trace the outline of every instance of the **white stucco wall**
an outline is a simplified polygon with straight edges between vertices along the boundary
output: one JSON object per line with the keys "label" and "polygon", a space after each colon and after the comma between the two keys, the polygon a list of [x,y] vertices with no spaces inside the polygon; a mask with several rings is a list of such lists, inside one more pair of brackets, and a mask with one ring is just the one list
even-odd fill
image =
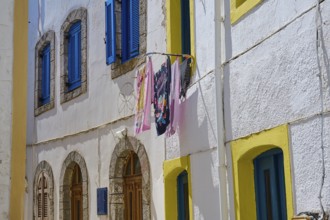
{"label": "white stucco wall", "polygon": [[[112,153],[117,141],[113,134],[124,127],[128,128],[128,135],[133,137],[134,111],[134,95],[129,96],[129,103],[123,103],[120,93],[129,95],[135,85],[134,70],[115,79],[111,79],[111,67],[105,64],[105,45],[103,40],[105,32],[104,2],[83,0],[62,1],[41,1],[40,25],[41,35],[51,29],[55,31],[55,108],[34,118],[33,104],[34,72],[34,48],[39,38],[38,33],[38,0],[30,0],[29,17],[30,21],[29,40],[29,93],[28,130],[27,167],[29,196],[28,201],[28,219],[32,219],[33,181],[36,166],[44,159],[52,166],[55,181],[54,200],[55,219],[59,219],[59,180],[62,164],[67,155],[74,150],[78,151],[84,158],[88,169],[89,181],[89,211],[90,219],[98,219],[96,212],[96,187],[109,187],[109,168]],[[163,161],[181,156],[191,155],[191,166],[193,194],[194,219],[211,219],[219,215],[217,160],[216,148],[217,144],[216,129],[214,69],[214,1],[195,1],[195,23],[196,71],[192,77],[191,87],[188,92],[184,108],[183,122],[180,126],[180,132],[167,140],[164,135],[157,137],[154,124],[151,130],[135,136],[145,147],[147,152],[151,170],[151,207],[152,219],[164,219],[164,200]],[[70,11],[79,7],[86,7],[88,11],[88,92],[64,104],[60,104],[60,56],[59,52],[60,42],[60,27]],[[157,51],[166,52],[166,27],[165,17],[166,9],[164,0],[148,1],[147,46],[147,52]],[[154,54],[153,61],[154,71],[158,70],[165,57]],[[205,205],[210,201],[214,202],[209,206]],[[201,185],[208,185],[200,190]]]}
{"label": "white stucco wall", "polygon": [[9,0],[1,1],[0,26],[0,34],[1,38],[0,43],[0,177],[0,219],[8,219],[9,210],[10,188],[10,174],[11,152],[12,124],[12,82],[13,60],[13,44],[14,2]]}
{"label": "white stucco wall", "polygon": [[[227,140],[235,139],[268,128],[305,117],[309,117],[321,111],[320,102],[320,88],[318,74],[320,70],[318,67],[318,58],[316,50],[316,41],[315,10],[311,10],[270,38],[230,63],[229,84],[231,85],[226,88],[227,95],[230,96],[230,105],[226,108],[227,118],[226,124],[232,127],[232,134],[227,133]],[[329,88],[323,88],[324,98],[324,110],[329,109],[330,104],[329,99]],[[321,71],[326,84],[328,76],[325,71],[323,60],[321,59]],[[325,35],[325,39],[329,32],[328,27],[324,24]],[[235,36],[241,34],[232,29],[232,35]],[[324,23],[327,24],[327,19],[324,15]],[[327,48],[330,45],[328,40],[326,40]],[[329,6],[323,10],[329,11]],[[248,38],[254,34],[250,34],[245,37]],[[325,16],[327,13],[323,12]]]}
{"label": "white stucco wall", "polygon": [[[294,214],[305,211],[321,212],[321,208],[318,199],[322,175],[321,170],[322,166],[321,143],[321,124],[319,115],[322,109],[321,103],[323,99],[323,110],[328,114],[330,107],[329,78],[330,74],[329,69],[326,65],[327,54],[330,49],[330,12],[330,1],[321,2],[323,35],[316,35],[316,10],[314,1],[293,1],[271,0],[263,2],[251,11],[229,29],[232,43],[229,47],[233,56],[239,56],[228,64],[229,70],[225,72],[225,110],[226,140],[229,141],[241,138],[283,124],[289,124],[289,132],[291,156],[291,166],[294,194]],[[330,211],[330,202],[328,197],[330,188],[328,177],[330,173],[329,160],[329,116],[326,114],[324,121],[323,138],[325,150],[325,170],[326,178],[322,193],[324,209]],[[318,55],[316,47],[318,38],[321,46]],[[321,74],[323,83],[321,89],[318,74]],[[230,185],[230,200],[233,200],[233,191]],[[235,214],[231,212],[233,219]]]}
{"label": "white stucco wall", "polygon": [[192,195],[193,203],[194,219],[203,220],[219,219],[220,214],[219,203],[219,184],[218,167],[217,150],[215,149],[208,152],[202,152],[191,155],[191,165],[192,187]]}
{"label": "white stucco wall", "polygon": [[324,125],[323,130],[323,136],[322,138],[321,125],[322,118],[320,116],[299,122],[291,124],[290,128],[292,152],[292,162],[295,199],[296,213],[307,211],[315,211],[317,212],[321,210],[319,199],[319,193],[321,189],[322,169],[322,150],[321,148],[322,144],[321,140],[323,140],[325,169],[325,176],[324,185],[322,191],[322,202],[325,210],[330,211],[330,199],[328,195],[330,194],[330,179],[329,175],[330,171],[329,155],[330,139],[330,115],[324,117],[323,121]]}

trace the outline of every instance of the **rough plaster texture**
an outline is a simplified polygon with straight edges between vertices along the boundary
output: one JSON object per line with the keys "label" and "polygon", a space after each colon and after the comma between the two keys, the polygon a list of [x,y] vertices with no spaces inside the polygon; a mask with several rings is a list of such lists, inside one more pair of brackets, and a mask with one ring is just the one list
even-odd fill
{"label": "rough plaster texture", "polygon": [[[296,213],[299,213],[305,211],[314,211],[319,212],[321,209],[318,197],[321,186],[322,168],[322,160],[321,139],[322,141],[321,132],[321,117],[319,116],[307,120],[291,124],[290,128],[292,152],[292,162],[295,199]],[[330,199],[328,195],[330,194],[330,165],[329,161],[330,151],[330,115],[324,117],[323,140],[324,144],[325,174],[325,180],[322,195],[322,200],[325,211],[330,211]]]}
{"label": "rough plaster texture", "polygon": [[8,219],[9,205],[10,181],[11,146],[12,130],[12,82],[13,56],[13,24],[14,2],[7,0],[1,3],[2,12],[0,14],[0,34],[1,38],[0,45],[0,126],[0,177],[0,219]]}
{"label": "rough plaster texture", "polygon": [[308,0],[293,1],[279,0],[265,0],[258,6],[252,10],[240,19],[237,23],[232,26],[232,55],[234,56],[240,53],[253,46],[258,42],[264,39],[272,34],[277,31],[290,21],[301,14],[303,12],[311,8],[317,2]]}
{"label": "rough plaster texture", "polygon": [[234,139],[291,121],[311,116],[320,112],[320,96],[319,81],[317,76],[318,72],[315,35],[315,12],[310,12],[293,23],[283,30],[252,50],[230,63],[230,67],[229,79],[229,85],[226,83],[225,97],[230,99],[230,103],[226,108],[226,125],[232,128],[227,134],[227,139]]}
{"label": "rough plaster texture", "polygon": [[[187,94],[187,99],[181,103],[181,110],[182,112],[177,133],[171,137],[166,139],[166,159],[171,159],[186,155],[208,150],[217,145],[216,131],[216,124],[215,99],[214,92],[215,94],[214,76],[213,72],[191,87]],[[193,137],[192,134],[198,134],[198,138]]]}
{"label": "rough plaster texture", "polygon": [[219,186],[218,167],[217,150],[215,149],[211,151],[194,154],[190,157],[191,169],[192,186],[192,190],[194,214],[194,219],[202,220],[215,219],[220,215],[219,204]]}
{"label": "rough plaster texture", "polygon": [[[329,81],[330,77],[329,64],[330,36],[330,1],[321,2],[322,30],[317,36],[315,19],[316,11],[313,1],[293,1],[272,0],[263,2],[232,26],[230,31],[232,44],[230,51],[234,57],[242,52],[248,51],[230,62],[224,76],[225,86],[225,113],[226,137],[228,141],[236,139],[270,128],[283,124],[289,123],[289,133],[291,153],[291,168],[293,180],[294,198],[294,214],[305,211],[321,212],[318,196],[321,183],[322,172],[321,129],[321,119],[319,114],[322,110],[321,103],[323,98],[323,110],[327,112],[324,120],[323,137],[325,156],[325,181],[322,193],[322,200],[325,211],[330,211],[330,201],[328,197],[330,192],[329,175],[330,120],[329,116],[330,102]],[[229,166],[229,194],[233,195],[232,182],[232,174]],[[232,208],[234,205],[233,196],[228,199]],[[230,208],[230,215],[234,219],[234,210]],[[320,72],[323,83],[321,86],[318,76]],[[230,160],[230,150],[227,154]],[[256,44],[266,38],[262,43]],[[316,50],[317,41],[319,46]]]}
{"label": "rough plaster texture", "polygon": [[198,80],[214,69],[215,64],[214,63],[214,53],[215,43],[214,36],[215,32],[214,17],[214,0],[209,0],[207,1],[195,1],[195,17],[190,19],[194,19],[195,25],[195,39],[196,57],[197,67],[196,65],[197,72],[193,77],[193,81]]}
{"label": "rough plaster texture", "polygon": [[[135,69],[112,80],[112,68],[105,63],[105,45],[103,40],[105,32],[104,3],[99,1],[78,0],[68,1],[62,0],[58,2],[41,1],[40,25],[38,22],[38,0],[30,0],[29,5],[29,17],[30,21],[29,38],[29,51],[28,138],[27,159],[28,197],[27,219],[32,219],[32,186],[33,174],[39,162],[43,160],[47,161],[53,170],[54,180],[54,219],[60,219],[59,205],[60,199],[60,174],[63,162],[70,152],[76,151],[84,158],[88,172],[88,200],[89,204],[88,211],[89,219],[107,219],[96,215],[96,187],[109,187],[109,174],[110,160],[118,140],[115,136],[115,132],[128,127],[128,135],[133,136],[134,117],[128,117],[134,113],[135,99],[133,91],[135,84]],[[192,78],[192,85],[188,92],[186,101],[184,105],[184,115],[181,127],[182,132],[166,141],[164,136],[157,136],[154,123],[151,130],[143,133],[136,137],[145,148],[150,164],[150,203],[151,219],[164,219],[164,208],[163,160],[191,154],[193,182],[193,190],[196,195],[193,200],[196,219],[200,218],[209,219],[218,215],[218,178],[216,170],[216,138],[214,66],[213,52],[214,44],[214,1],[195,1],[196,47],[196,70]],[[60,62],[55,62],[55,108],[48,111],[36,117],[33,116],[33,106],[34,62],[33,50],[40,37],[38,33],[38,25],[42,34],[51,29],[55,31],[55,51],[59,51],[60,45],[60,33],[61,27],[69,12],[80,7],[88,8],[87,57],[87,68],[88,91],[66,103],[60,104]],[[146,48],[147,52],[157,51],[166,52],[165,0],[153,0],[147,2],[147,41]],[[165,60],[164,56],[156,55],[152,57],[155,72]],[[201,175],[207,178],[212,177],[202,192],[197,189],[204,184],[204,180],[197,178]],[[206,204],[208,198],[205,194],[212,195],[212,212],[208,212]],[[55,52],[55,60],[60,61],[60,52]],[[178,145],[172,138],[179,139]],[[198,164],[204,164],[201,168]],[[77,135],[66,137],[71,134]],[[82,131],[89,131],[78,134]]]}

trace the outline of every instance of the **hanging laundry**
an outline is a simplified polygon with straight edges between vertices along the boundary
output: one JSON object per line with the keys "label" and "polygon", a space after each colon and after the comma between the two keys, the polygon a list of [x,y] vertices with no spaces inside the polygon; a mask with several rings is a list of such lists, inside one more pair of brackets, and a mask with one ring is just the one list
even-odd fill
{"label": "hanging laundry", "polygon": [[180,98],[184,97],[183,98],[187,97],[186,96],[186,93],[188,89],[189,83],[190,85],[191,72],[191,68],[189,59],[185,59],[181,64],[180,66],[181,76],[181,80],[180,85],[181,83]]}
{"label": "hanging laundry", "polygon": [[168,56],[166,62],[162,64],[161,69],[155,74],[154,79],[154,103],[155,115],[155,119],[157,134],[160,135],[164,133],[165,132],[170,120],[169,97],[170,93],[171,73],[171,64],[170,59]]}
{"label": "hanging laundry", "polygon": [[170,101],[170,121],[166,134],[168,137],[174,134],[175,133],[179,122],[180,116],[180,102],[179,98],[180,94],[180,75],[181,77],[179,63],[179,58],[177,58],[175,62],[172,64],[171,69],[171,76],[172,82],[171,80]]}
{"label": "hanging laundry", "polygon": [[152,98],[154,86],[153,83],[153,77],[154,73],[153,72],[152,61],[150,57],[149,58],[146,65],[147,66],[142,67],[141,69],[137,71],[137,83],[136,88],[137,100],[135,116],[135,133],[136,135],[142,132],[150,129],[150,117]]}

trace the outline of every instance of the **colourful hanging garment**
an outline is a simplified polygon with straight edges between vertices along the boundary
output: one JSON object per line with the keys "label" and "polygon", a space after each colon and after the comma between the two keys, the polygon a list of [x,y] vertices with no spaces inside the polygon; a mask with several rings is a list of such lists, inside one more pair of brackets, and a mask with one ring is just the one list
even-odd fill
{"label": "colourful hanging garment", "polygon": [[172,135],[176,132],[177,127],[179,123],[180,115],[180,98],[179,100],[180,92],[180,79],[181,75],[179,63],[179,58],[177,58],[175,62],[172,64],[171,71],[171,76],[172,82],[171,80],[170,101],[170,123],[167,129],[167,133],[166,133],[168,137]]}
{"label": "colourful hanging garment", "polygon": [[171,72],[171,65],[170,58],[168,57],[166,62],[162,64],[161,69],[155,74],[154,79],[154,101],[155,119],[157,134],[160,135],[164,133],[165,132],[170,120],[169,96],[170,94]]}
{"label": "colourful hanging garment", "polygon": [[137,71],[137,83],[136,87],[137,101],[135,117],[135,133],[136,135],[142,132],[150,129],[150,118],[152,98],[154,86],[153,83],[153,74],[154,76],[151,58],[149,57],[148,61],[146,66],[142,67],[141,69]]}
{"label": "colourful hanging garment", "polygon": [[191,74],[191,70],[190,61],[187,60],[189,59],[185,59],[181,64],[180,66],[181,76],[181,85],[180,98],[181,98],[185,99],[187,90],[190,83]]}

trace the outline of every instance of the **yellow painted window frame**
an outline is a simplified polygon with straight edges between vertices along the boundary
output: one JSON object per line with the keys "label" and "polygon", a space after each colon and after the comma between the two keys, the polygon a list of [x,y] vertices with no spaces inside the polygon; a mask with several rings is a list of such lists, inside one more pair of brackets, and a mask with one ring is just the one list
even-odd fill
{"label": "yellow painted window frame", "polygon": [[236,218],[238,220],[244,220],[257,219],[254,176],[254,167],[253,160],[259,155],[264,152],[274,148],[280,148],[283,152],[284,171],[285,183],[287,218],[289,220],[293,217],[293,198],[292,189],[291,162],[289,146],[288,125],[283,125],[278,127],[268,130],[243,138],[231,142],[232,161],[234,184],[234,198]]}
{"label": "yellow painted window frame", "polygon": [[[166,21],[167,27],[166,25],[167,37],[167,53],[176,53],[181,54],[182,52],[181,35],[181,1],[179,0],[166,0]],[[191,51],[191,55],[192,55],[194,59],[196,54],[195,43],[195,25],[194,4],[194,0],[189,0],[190,12],[190,21]],[[171,61],[175,60],[174,56]],[[193,63],[194,65],[195,63],[195,59]]]}
{"label": "yellow painted window frame", "polygon": [[256,6],[262,2],[262,0],[245,0],[242,4],[237,7],[237,3],[243,0],[231,0],[231,10],[230,14],[231,18],[231,23],[233,24],[237,22],[241,17],[247,13]]}
{"label": "yellow painted window frame", "polygon": [[178,219],[177,200],[177,176],[184,171],[188,172],[189,202],[189,212],[190,220],[193,220],[193,216],[192,193],[191,181],[190,162],[190,156],[186,156],[170,160],[166,160],[163,164],[164,177],[165,207],[165,219]]}

